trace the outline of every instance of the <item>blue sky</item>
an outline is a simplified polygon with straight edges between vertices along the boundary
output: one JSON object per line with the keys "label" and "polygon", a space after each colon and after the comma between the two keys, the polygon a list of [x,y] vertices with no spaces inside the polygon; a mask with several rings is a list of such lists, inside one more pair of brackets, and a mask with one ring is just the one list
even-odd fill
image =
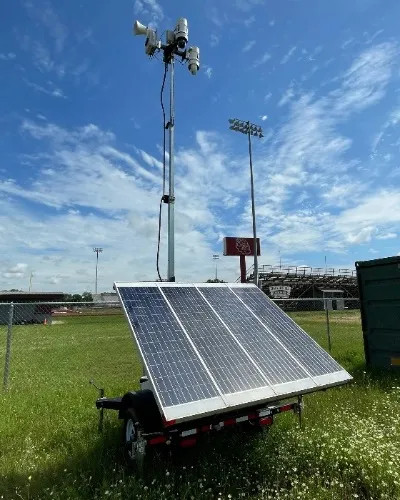
{"label": "blue sky", "polygon": [[[95,257],[92,246],[103,246],[99,274],[99,290],[110,290],[114,280],[150,280],[156,278],[155,263],[158,205],[161,192],[162,131],[159,98],[163,66],[159,59],[149,60],[144,52],[144,37],[131,36],[134,19],[157,27],[159,34],[173,28],[180,15],[189,18],[189,45],[200,46],[201,70],[194,78],[185,66],[176,66],[176,275],[178,280],[201,281],[213,275],[212,253],[222,253],[222,238],[226,235],[251,236],[248,163],[246,137],[228,130],[228,117],[247,119],[263,126],[265,138],[254,142],[257,223],[262,247],[261,264],[277,264],[280,255],[284,264],[323,266],[325,254],[330,267],[352,267],[355,261],[399,254],[400,223],[400,71],[398,23],[400,3],[394,0],[304,1],[223,0],[186,2],[146,0],[93,1],[16,0],[0,6],[0,264],[0,288],[27,288],[32,271],[34,289],[72,291],[93,290]],[[230,281],[239,275],[237,258],[220,257],[219,276]],[[166,275],[166,222],[164,218],[161,266]]]}

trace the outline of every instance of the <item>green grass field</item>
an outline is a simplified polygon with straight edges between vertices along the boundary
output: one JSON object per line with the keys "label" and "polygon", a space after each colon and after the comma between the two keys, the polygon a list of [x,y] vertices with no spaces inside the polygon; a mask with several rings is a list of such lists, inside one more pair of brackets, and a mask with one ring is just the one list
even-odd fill
{"label": "green grass field", "polygon": [[[92,378],[106,390],[106,395],[120,395],[137,386],[141,368],[123,316],[88,316],[63,318],[64,323],[50,326],[15,326],[11,364],[10,390],[0,394],[0,498],[8,499],[61,498],[82,499],[105,498],[183,498],[246,498],[365,499],[400,499],[400,375],[365,372],[359,313],[347,311],[331,313],[333,356],[356,378],[351,385],[305,396],[304,429],[300,430],[295,415],[279,415],[268,433],[259,434],[230,431],[206,439],[193,449],[177,456],[157,459],[142,479],[128,472],[122,463],[120,445],[120,422],[114,412],[107,413],[103,435],[97,433],[98,414],[93,404],[98,394],[88,382]],[[326,349],[324,312],[292,313],[293,318]],[[4,358],[6,328],[0,325],[0,367]]]}

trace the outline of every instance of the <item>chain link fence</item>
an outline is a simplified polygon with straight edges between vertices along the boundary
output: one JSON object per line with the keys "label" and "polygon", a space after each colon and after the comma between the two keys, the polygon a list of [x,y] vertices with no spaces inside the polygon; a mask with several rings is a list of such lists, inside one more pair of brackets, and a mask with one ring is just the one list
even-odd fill
{"label": "chain link fence", "polygon": [[[121,307],[119,303],[54,303],[14,303],[0,304],[0,366],[3,376],[3,390],[14,389],[24,391],[33,386],[43,384],[50,380],[65,384],[80,371],[87,382],[92,377],[101,379],[106,368],[117,373],[111,364],[107,367],[108,360],[117,359],[121,369],[126,365],[125,373],[130,373],[132,359],[136,356],[130,336],[130,331]],[[278,306],[282,309],[323,347],[335,356],[335,347],[340,347],[340,343],[352,335],[362,342],[359,299],[274,299]],[[140,376],[140,366],[136,369]]]}

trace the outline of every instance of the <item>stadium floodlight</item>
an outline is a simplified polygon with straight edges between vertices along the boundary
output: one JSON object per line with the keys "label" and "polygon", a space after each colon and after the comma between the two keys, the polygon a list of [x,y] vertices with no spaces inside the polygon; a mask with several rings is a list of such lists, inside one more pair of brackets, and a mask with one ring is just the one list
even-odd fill
{"label": "stadium floodlight", "polygon": [[213,254],[212,259],[213,257],[213,261],[215,261],[215,280],[219,279],[218,278],[218,270],[217,265],[218,267],[219,254]]}
{"label": "stadium floodlight", "polygon": [[[179,58],[183,61],[187,61],[189,70],[192,75],[196,75],[200,67],[200,49],[195,46],[187,48],[189,33],[187,18],[179,18],[174,29],[166,31],[166,43],[164,44],[158,39],[156,31],[150,27],[146,27],[138,21],[135,21],[133,31],[135,35],[142,35],[146,36],[145,47],[145,53],[150,56],[154,56],[158,52],[163,51],[164,73],[164,78],[162,86],[161,97],[163,92],[166,72],[170,67],[170,115],[169,122],[165,125],[165,114],[164,117],[164,130],[167,129],[169,133],[169,172],[168,177],[169,185],[168,196],[163,191],[162,201],[168,204],[168,281],[175,281],[174,223],[174,205],[175,201],[174,186],[174,135],[175,127],[174,104],[174,61],[175,57]],[[159,253],[157,253],[157,271],[158,269],[158,259]]]}
{"label": "stadium floodlight", "polygon": [[251,197],[252,207],[253,232],[254,244],[254,282],[258,287],[258,258],[257,254],[258,250],[257,244],[256,221],[255,212],[254,187],[252,157],[251,135],[263,138],[262,127],[247,121],[240,120],[235,118],[236,119],[229,119],[230,126],[229,129],[235,131],[248,135],[249,156],[250,170]]}
{"label": "stadium floodlight", "polygon": [[92,251],[96,253],[96,266],[95,285],[95,294],[97,295],[98,276],[98,265],[99,253],[101,253],[103,252],[103,248],[98,247],[94,247]]}

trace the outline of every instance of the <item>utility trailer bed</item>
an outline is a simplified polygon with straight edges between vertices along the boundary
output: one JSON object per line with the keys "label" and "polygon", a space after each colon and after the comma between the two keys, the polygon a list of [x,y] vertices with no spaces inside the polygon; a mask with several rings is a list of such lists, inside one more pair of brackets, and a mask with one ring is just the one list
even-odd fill
{"label": "utility trailer bed", "polygon": [[[149,449],[154,447],[185,448],[195,446],[200,439],[207,435],[211,435],[225,429],[231,429],[238,426],[261,430],[268,428],[273,424],[275,416],[281,413],[293,411],[298,417],[301,426],[301,414],[303,406],[302,395],[295,400],[281,402],[277,401],[273,404],[250,407],[243,409],[191,420],[179,423],[173,422],[166,422],[161,415],[154,414],[154,397],[151,391],[145,389],[138,392],[129,392],[122,397],[110,398],[102,396],[96,400],[96,406],[100,411],[100,425],[102,425],[103,413],[105,409],[118,411],[118,417],[124,421],[124,445],[125,457],[130,464],[140,468],[143,464],[143,460]],[[141,404],[148,405],[148,409],[144,407],[139,408]],[[136,396],[140,396],[135,403]],[[139,400],[139,406],[135,406]]]}

